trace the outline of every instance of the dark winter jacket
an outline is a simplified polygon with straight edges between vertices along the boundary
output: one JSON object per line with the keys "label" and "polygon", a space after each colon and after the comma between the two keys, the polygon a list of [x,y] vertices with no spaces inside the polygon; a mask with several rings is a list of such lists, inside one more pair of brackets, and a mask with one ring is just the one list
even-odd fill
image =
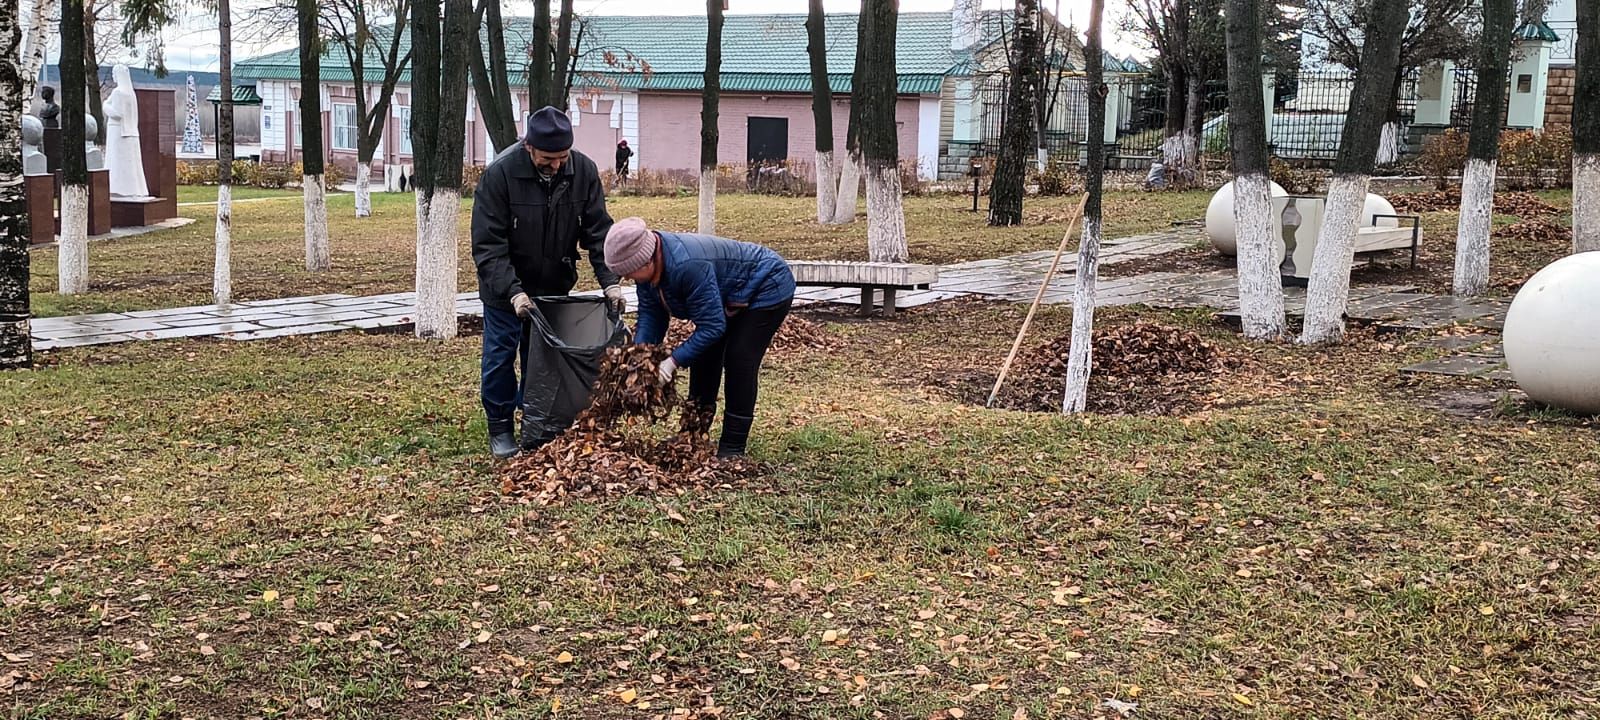
{"label": "dark winter jacket", "polygon": [[541,179],[526,148],[520,142],[500,153],[484,171],[475,193],[471,225],[472,252],[479,280],[482,303],[509,310],[511,298],[521,292],[533,297],[568,294],[577,282],[578,247],[582,246],[601,286],[617,285],[619,278],[604,264],[603,243],[613,221],[607,212],[598,170],[592,160],[576,151],[548,183]]}
{"label": "dark winter jacket", "polygon": [[628,166],[630,159],[634,154],[630,147],[618,144],[615,157],[616,161],[616,166],[619,171]]}
{"label": "dark winter jacket", "polygon": [[726,328],[726,318],[742,310],[773,307],[793,298],[796,284],[787,262],[773,250],[759,245],[699,234],[658,232],[664,266],[657,283],[643,282],[638,285],[638,321],[635,337],[636,343],[658,343],[662,341],[671,317],[686,319],[696,324],[691,337],[673,352],[673,359],[680,367],[688,367],[702,353],[721,338]]}

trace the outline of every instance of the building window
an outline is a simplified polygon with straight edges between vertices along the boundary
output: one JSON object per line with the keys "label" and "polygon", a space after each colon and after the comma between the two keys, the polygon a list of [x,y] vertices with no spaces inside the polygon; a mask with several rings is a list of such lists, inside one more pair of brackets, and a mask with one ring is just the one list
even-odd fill
{"label": "building window", "polygon": [[410,107],[400,107],[398,110],[400,130],[399,142],[400,146],[400,153],[408,155],[412,154],[411,123],[411,116],[412,112]]}
{"label": "building window", "polygon": [[333,104],[333,148],[337,150],[357,150],[356,110],[354,104]]}

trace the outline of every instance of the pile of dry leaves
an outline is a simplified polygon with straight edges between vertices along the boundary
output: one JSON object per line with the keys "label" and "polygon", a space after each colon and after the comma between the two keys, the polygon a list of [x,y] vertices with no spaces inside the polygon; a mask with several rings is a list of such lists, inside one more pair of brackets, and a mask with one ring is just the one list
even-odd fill
{"label": "pile of dry leaves", "polygon": [[[830,350],[839,348],[841,344],[840,337],[828,331],[822,324],[800,317],[790,315],[785,320],[774,337],[769,350],[774,353],[784,353],[805,350]],[[694,329],[694,323],[687,321],[675,319],[671,322],[665,343],[666,347],[675,347],[687,339]]]}
{"label": "pile of dry leaves", "polygon": [[[590,407],[578,416],[573,427],[539,450],[518,457],[505,467],[501,476],[502,492],[526,496],[540,504],[550,504],[570,497],[607,496],[716,485],[757,474],[759,468],[746,460],[718,461],[709,439],[713,411],[680,403],[672,386],[662,386],[657,379],[657,367],[669,352],[661,346],[629,345],[610,349],[604,357]],[[651,429],[670,418],[675,410],[679,413],[679,430],[666,438],[652,437]]]}
{"label": "pile of dry leaves", "polygon": [[1549,220],[1538,219],[1534,220],[1524,220],[1494,231],[1494,238],[1539,244],[1565,247],[1570,244],[1572,232],[1570,228]]}
{"label": "pile of dry leaves", "polygon": [[[1441,211],[1456,211],[1460,209],[1461,196],[1459,188],[1445,191],[1433,191],[1397,194],[1387,198],[1399,213],[1415,213]],[[1559,209],[1545,202],[1532,193],[1516,191],[1512,192],[1496,192],[1494,199],[1494,213],[1514,215],[1521,217],[1534,217],[1557,214]]]}
{"label": "pile of dry leaves", "polygon": [[[1190,330],[1152,323],[1140,322],[1096,330],[1093,342],[1093,365],[1087,403],[1091,411],[1127,414],[1168,414],[1182,411],[1199,403],[1201,391],[1212,385],[1218,374],[1241,365],[1236,359]],[[1070,346],[1070,334],[1020,353],[996,404],[1003,408],[1045,412],[1060,411]]]}

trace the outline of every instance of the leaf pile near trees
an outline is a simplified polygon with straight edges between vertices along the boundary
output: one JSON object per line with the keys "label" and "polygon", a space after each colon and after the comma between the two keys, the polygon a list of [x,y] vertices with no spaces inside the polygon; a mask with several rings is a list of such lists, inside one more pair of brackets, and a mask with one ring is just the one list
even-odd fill
{"label": "leaf pile near trees", "polygon": [[[1444,211],[1458,211],[1460,207],[1460,189],[1454,188],[1449,190],[1396,194],[1387,198],[1399,213],[1414,213]],[[1521,217],[1535,217],[1558,214],[1560,210],[1527,191],[1497,192],[1494,197],[1494,213],[1499,214],[1513,215]]]}
{"label": "leaf pile near trees", "polygon": [[[822,324],[800,317],[789,315],[774,336],[770,349],[774,353],[783,353],[807,350],[829,350],[838,349],[841,345],[841,339],[826,329]],[[675,319],[670,324],[664,346],[670,348],[676,347],[687,339],[693,331],[695,326],[692,322]]]}
{"label": "leaf pile near trees", "polygon": [[[505,467],[501,476],[501,492],[525,497],[542,506],[573,498],[651,493],[720,485],[759,474],[759,466],[745,460],[724,461],[716,458],[709,436],[714,411],[681,403],[673,386],[658,383],[657,367],[670,353],[663,345],[628,345],[606,351],[590,406],[579,415],[572,427],[539,450],[519,456]],[[679,417],[679,431],[662,440],[650,430],[670,419],[676,410]]]}
{"label": "leaf pile near trees", "polygon": [[[1240,366],[1240,361],[1192,331],[1147,321],[1097,329],[1093,338],[1092,370],[1086,407],[1091,411],[1118,414],[1173,414],[1204,404],[1203,394],[1219,374]],[[1042,412],[1060,412],[1071,337],[1064,335],[1020,354],[996,404],[1002,408]]]}
{"label": "leaf pile near trees", "polygon": [[1494,231],[1494,238],[1500,240],[1511,240],[1519,242],[1560,247],[1564,249],[1570,244],[1572,231],[1569,227],[1544,219],[1531,219],[1518,222]]}

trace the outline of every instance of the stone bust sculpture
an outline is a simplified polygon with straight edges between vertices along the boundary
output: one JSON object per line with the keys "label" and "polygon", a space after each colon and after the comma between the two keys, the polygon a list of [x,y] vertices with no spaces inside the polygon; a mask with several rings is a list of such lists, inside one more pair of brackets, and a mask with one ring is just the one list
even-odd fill
{"label": "stone bust sculpture", "polygon": [[139,116],[137,99],[128,67],[118,63],[112,71],[116,86],[104,103],[103,110],[107,124],[105,163],[110,173],[110,191],[112,195],[128,197],[149,197],[144,171],[138,124]]}
{"label": "stone bust sculpture", "polygon": [[105,170],[105,163],[103,154],[99,146],[93,141],[98,133],[98,123],[92,114],[85,112],[85,155],[87,171]]}
{"label": "stone bust sculpture", "polygon": [[40,119],[30,115],[23,115],[21,120],[23,169],[24,175],[41,175],[48,174],[48,161],[41,149],[45,127]]}
{"label": "stone bust sculpture", "polygon": [[60,108],[54,101],[55,89],[49,86],[44,86],[41,90],[41,97],[43,101],[43,107],[39,115],[44,128],[60,128],[59,118]]}

